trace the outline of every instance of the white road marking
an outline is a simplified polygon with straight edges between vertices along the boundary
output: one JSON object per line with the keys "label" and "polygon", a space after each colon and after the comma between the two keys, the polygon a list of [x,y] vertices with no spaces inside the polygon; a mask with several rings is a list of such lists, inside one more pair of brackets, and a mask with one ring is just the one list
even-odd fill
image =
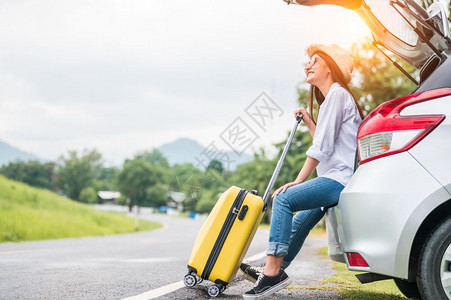
{"label": "white road marking", "polygon": [[159,240],[158,239],[152,238],[148,239],[141,239],[140,238],[139,243],[144,244],[155,243]]}
{"label": "white road marking", "polygon": [[0,251],[0,255],[16,254],[25,253],[30,251],[28,250],[12,250],[10,251]]}
{"label": "white road marking", "polygon": [[120,260],[121,262],[138,263],[151,263],[170,262],[179,261],[183,261],[187,260],[183,258],[167,257],[164,257],[160,258],[148,258],[134,259],[130,259]]}
{"label": "white road marking", "polygon": [[183,281],[179,281],[153,290],[134,296],[122,299],[123,300],[145,300],[152,299],[168,294],[177,290],[183,287],[184,287],[184,285]]}
{"label": "white road marking", "polygon": [[[173,292],[185,286],[183,282],[184,281],[179,281],[150,291],[134,296],[122,299],[123,300],[145,300],[157,298]],[[266,251],[263,251],[243,260],[243,262],[248,263],[259,260],[265,256],[266,256]]]}

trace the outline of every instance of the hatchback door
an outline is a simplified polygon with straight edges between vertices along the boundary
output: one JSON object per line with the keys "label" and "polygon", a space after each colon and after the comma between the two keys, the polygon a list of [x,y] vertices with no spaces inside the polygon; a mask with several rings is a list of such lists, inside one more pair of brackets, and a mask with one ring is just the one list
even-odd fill
{"label": "hatchback door", "polygon": [[443,5],[439,2],[434,3],[426,10],[414,0],[299,0],[283,0],[288,3],[309,6],[327,4],[336,5],[350,9],[354,11],[365,21],[372,33],[376,45],[384,47],[396,55],[418,68],[423,67],[427,61],[436,56],[440,60],[439,64],[445,60],[450,53],[448,52],[451,47],[451,42],[447,15],[447,11]]}

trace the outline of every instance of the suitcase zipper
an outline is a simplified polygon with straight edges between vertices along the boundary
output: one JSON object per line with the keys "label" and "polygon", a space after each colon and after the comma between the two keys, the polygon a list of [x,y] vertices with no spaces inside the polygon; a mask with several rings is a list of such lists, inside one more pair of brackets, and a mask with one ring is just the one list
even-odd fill
{"label": "suitcase zipper", "polygon": [[234,201],[233,205],[230,209],[228,214],[215,243],[208,259],[201,277],[205,279],[208,279],[220,253],[226,239],[230,231],[240,209],[246,195],[247,195],[247,190],[241,189]]}

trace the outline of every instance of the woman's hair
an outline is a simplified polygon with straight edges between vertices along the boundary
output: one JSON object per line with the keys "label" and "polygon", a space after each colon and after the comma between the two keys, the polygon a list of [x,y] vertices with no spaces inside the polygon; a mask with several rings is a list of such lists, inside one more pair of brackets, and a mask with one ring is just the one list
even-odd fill
{"label": "woman's hair", "polygon": [[[324,52],[319,51],[315,52],[318,56],[322,58],[331,71],[332,78],[334,82],[338,82],[342,87],[350,93],[355,103],[360,115],[363,121],[364,116],[361,108],[353,94],[349,88],[340,69],[333,59]],[[325,96],[321,92],[317,86],[311,85],[308,96],[308,100],[309,112],[313,119],[313,103],[315,99],[318,107],[324,102]]]}

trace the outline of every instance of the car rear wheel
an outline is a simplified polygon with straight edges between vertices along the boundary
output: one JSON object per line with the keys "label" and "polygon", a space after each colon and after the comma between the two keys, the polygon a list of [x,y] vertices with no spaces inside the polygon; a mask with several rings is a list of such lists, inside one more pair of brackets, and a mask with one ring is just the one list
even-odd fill
{"label": "car rear wheel", "polygon": [[420,293],[425,300],[446,299],[451,299],[451,216],[435,228],[426,241],[421,252],[419,263],[419,270],[417,278],[417,282]]}
{"label": "car rear wheel", "polygon": [[408,298],[421,299],[419,290],[416,282],[409,282],[406,280],[399,279],[394,277],[394,281],[399,290],[403,293],[402,294]]}

